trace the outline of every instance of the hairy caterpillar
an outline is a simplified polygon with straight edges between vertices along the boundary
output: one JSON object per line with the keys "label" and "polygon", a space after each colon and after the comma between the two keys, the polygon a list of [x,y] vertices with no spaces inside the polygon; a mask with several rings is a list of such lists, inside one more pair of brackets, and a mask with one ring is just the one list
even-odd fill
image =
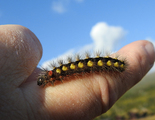
{"label": "hairy caterpillar", "polygon": [[40,87],[41,85],[45,86],[48,83],[52,83],[50,84],[54,85],[55,80],[63,82],[61,81],[65,78],[63,77],[68,77],[72,75],[79,75],[84,73],[99,72],[117,72],[119,73],[125,71],[127,64],[125,60],[120,60],[117,58],[113,58],[108,56],[102,57],[98,54],[97,53],[96,57],[89,57],[89,56],[87,53],[85,59],[80,59],[79,55],[77,55],[76,60],[77,61],[74,61],[70,58],[68,58],[68,63],[64,64],[63,65],[63,61],[58,61],[58,62],[60,66],[56,67],[57,66],[53,66],[53,70],[44,70],[44,72],[43,73],[39,75],[37,82],[37,83]]}

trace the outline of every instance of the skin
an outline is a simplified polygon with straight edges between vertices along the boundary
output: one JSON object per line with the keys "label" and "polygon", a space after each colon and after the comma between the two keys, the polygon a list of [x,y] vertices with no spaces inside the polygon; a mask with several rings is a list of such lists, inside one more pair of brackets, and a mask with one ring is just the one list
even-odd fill
{"label": "skin", "polygon": [[36,119],[38,120],[43,119],[50,120],[48,119],[61,120],[73,119],[76,120],[87,120],[92,119],[108,110],[124,93],[141,80],[144,76],[150,69],[152,67],[155,60],[155,52],[152,44],[148,41],[143,40],[137,41],[127,45],[121,49],[116,53],[127,60],[129,65],[126,71],[122,73],[119,77],[97,74],[93,74],[89,76],[85,77],[77,78],[73,78],[74,80],[67,80],[60,84],[53,86],[42,87],[37,85],[37,80],[36,76],[42,71],[36,67],[42,55],[42,47],[39,41],[35,35],[28,29],[22,26],[16,25],[2,25],[0,28],[0,80],[0,119],[10,119],[14,120],[23,119]]}

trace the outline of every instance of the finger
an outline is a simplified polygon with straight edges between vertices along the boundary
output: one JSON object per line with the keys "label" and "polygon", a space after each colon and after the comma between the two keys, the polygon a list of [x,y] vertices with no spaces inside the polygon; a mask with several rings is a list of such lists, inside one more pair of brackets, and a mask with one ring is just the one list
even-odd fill
{"label": "finger", "polygon": [[130,44],[124,47],[120,50],[119,49],[118,54],[126,58],[128,64],[127,69],[123,74],[123,75],[122,79],[116,81],[110,82],[109,81],[109,86],[113,86],[109,91],[110,99],[109,97],[110,103],[109,107],[111,107],[116,101],[119,98],[129,89],[142,79],[149,70],[150,70],[154,63],[155,59],[155,51],[152,43],[148,42],[150,41],[140,40],[142,41],[137,41]]}
{"label": "finger", "polygon": [[0,59],[1,57],[0,63],[1,71],[0,69],[1,79],[1,86],[5,86],[6,87],[7,85],[16,87],[18,86],[30,75],[37,65],[41,57],[42,53],[42,48],[40,43],[35,35],[28,29],[22,26],[16,25],[1,25],[0,28]]}

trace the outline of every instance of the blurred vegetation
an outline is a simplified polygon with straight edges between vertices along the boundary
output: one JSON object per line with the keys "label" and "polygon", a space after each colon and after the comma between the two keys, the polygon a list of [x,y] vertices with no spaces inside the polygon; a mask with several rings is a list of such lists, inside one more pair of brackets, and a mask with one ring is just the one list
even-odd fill
{"label": "blurred vegetation", "polygon": [[141,82],[140,82],[127,92],[115,103],[111,109],[104,114],[95,118],[94,120],[124,120],[134,118],[141,118],[140,120],[144,120],[146,119],[142,119],[142,117],[144,118],[153,116],[154,114],[155,116],[155,72],[150,74],[149,74],[145,76]]}

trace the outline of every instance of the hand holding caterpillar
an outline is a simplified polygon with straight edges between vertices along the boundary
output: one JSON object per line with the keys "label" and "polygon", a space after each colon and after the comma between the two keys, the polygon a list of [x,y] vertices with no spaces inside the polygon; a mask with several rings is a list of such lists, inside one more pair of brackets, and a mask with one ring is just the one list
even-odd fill
{"label": "hand holding caterpillar", "polygon": [[[111,69],[106,65],[115,66],[112,61],[112,65],[107,61],[105,65],[109,68],[102,69],[100,74],[104,76],[96,75],[95,69],[88,72],[89,78],[85,72],[75,73],[80,76],[81,74],[81,78],[85,77],[85,79],[78,79],[74,82],[71,78],[71,82],[66,81],[69,76],[74,76],[74,74],[63,76],[62,80],[66,83],[61,84],[61,80],[54,81],[55,87],[48,87],[44,89],[36,85],[36,73],[44,76],[47,75],[48,70],[44,70],[43,74],[40,74],[40,70],[36,66],[41,58],[42,52],[42,48],[37,38],[31,31],[24,27],[17,25],[2,25],[0,28],[1,38],[0,36],[1,46],[1,59],[0,63],[1,67],[1,80],[0,84],[1,94],[1,105],[0,110],[2,111],[0,115],[1,119],[21,119],[25,118],[30,119],[75,119],[92,119],[97,116],[107,111],[123,94],[137,83],[143,78],[153,65],[155,58],[155,52],[152,43],[144,40],[134,42],[125,46],[116,53],[127,59],[121,61],[121,58],[117,58],[120,62],[120,63],[124,62],[124,71],[119,71],[119,69],[115,70]],[[51,84],[50,81],[46,81],[49,79],[44,79],[47,83],[44,85]],[[116,76],[108,77],[114,74],[119,76],[121,73],[121,76],[117,78]],[[113,59],[105,59],[110,61],[116,58],[108,57]],[[55,83],[60,81],[60,86]],[[93,78],[91,74],[95,74]],[[97,60],[96,57],[92,60]],[[54,69],[49,71],[54,72]],[[77,61],[70,61],[75,63]],[[91,62],[87,63],[90,65]],[[86,57],[84,60],[86,62]],[[107,75],[107,77],[102,77]],[[61,78],[60,76],[57,78]]]}

